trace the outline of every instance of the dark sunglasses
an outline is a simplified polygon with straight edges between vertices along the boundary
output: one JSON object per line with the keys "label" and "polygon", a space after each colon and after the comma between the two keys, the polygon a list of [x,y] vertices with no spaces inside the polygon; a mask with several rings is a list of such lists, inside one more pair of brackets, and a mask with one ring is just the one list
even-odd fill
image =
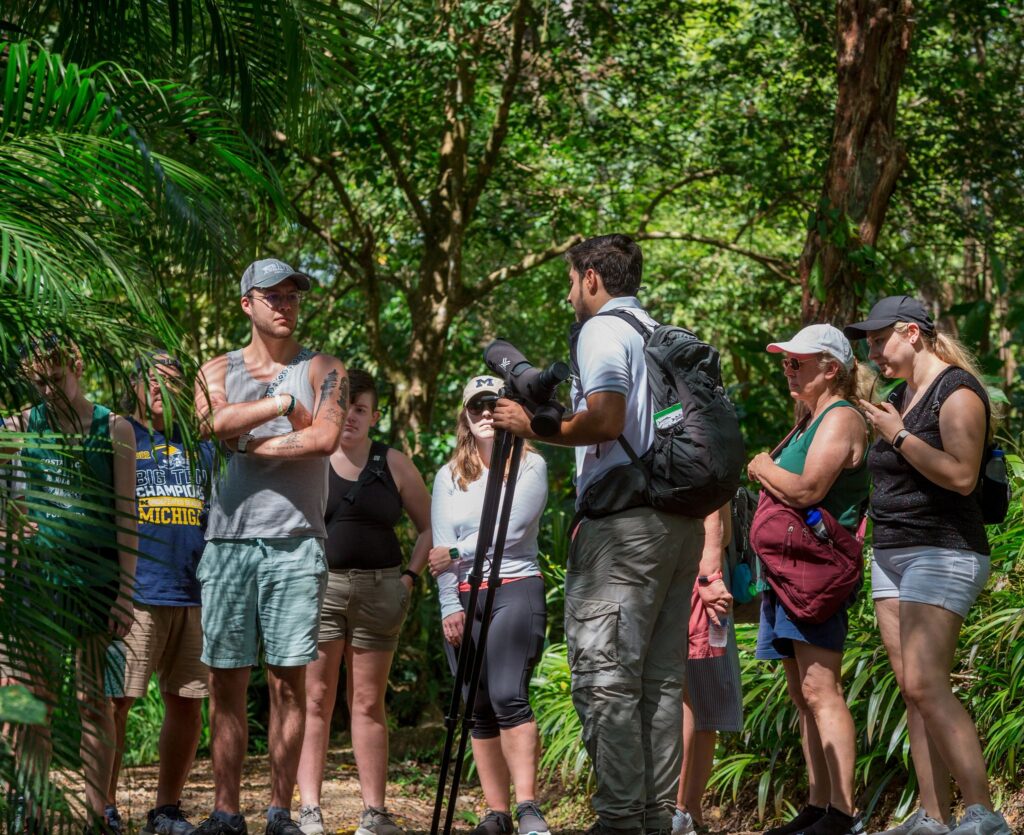
{"label": "dark sunglasses", "polygon": [[466,405],[466,409],[469,414],[475,416],[481,416],[485,410],[493,411],[496,404],[499,398],[493,395],[482,397],[474,398]]}
{"label": "dark sunglasses", "polygon": [[801,359],[796,357],[787,357],[780,360],[784,369],[788,369],[795,372],[799,370],[803,363],[810,361],[813,358],[805,358]]}

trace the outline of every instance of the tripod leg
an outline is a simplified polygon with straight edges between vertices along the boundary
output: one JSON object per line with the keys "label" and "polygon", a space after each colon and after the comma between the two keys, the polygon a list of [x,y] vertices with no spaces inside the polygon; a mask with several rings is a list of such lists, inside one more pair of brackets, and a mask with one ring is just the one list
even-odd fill
{"label": "tripod leg", "polygon": [[[479,633],[476,643],[466,698],[466,706],[455,769],[453,775],[443,833],[449,835],[454,815],[467,743],[473,725],[472,714],[482,670],[495,594],[501,583],[500,570],[524,442],[522,438],[515,437],[512,447],[508,476],[500,511],[500,518],[496,537]],[[467,626],[476,612],[471,609],[467,617]],[[504,463],[500,472],[504,473]]]}
{"label": "tripod leg", "polygon": [[[462,639],[459,649],[452,695],[445,721],[447,731],[441,761],[431,827],[431,835],[437,835],[451,760],[451,754],[458,722],[463,688],[471,668],[472,626],[480,585],[482,581],[484,561],[493,539],[502,493],[504,471],[513,443],[512,436],[502,430],[495,435],[481,515],[481,519],[473,567],[468,577],[470,590]],[[465,745],[460,743],[454,779],[457,786],[465,753]],[[454,800],[450,800],[444,832],[449,834],[454,808]],[[472,702],[466,699],[465,715],[472,722]]]}

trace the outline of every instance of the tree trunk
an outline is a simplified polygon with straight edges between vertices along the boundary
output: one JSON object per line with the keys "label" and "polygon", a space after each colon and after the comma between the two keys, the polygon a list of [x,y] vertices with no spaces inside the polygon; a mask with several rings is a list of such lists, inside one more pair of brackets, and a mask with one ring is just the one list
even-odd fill
{"label": "tree trunk", "polygon": [[836,36],[838,93],[830,155],[821,197],[811,220],[798,267],[802,290],[802,309],[804,322],[821,321],[848,322],[858,316],[874,260],[874,249],[897,180],[906,163],[905,149],[894,132],[898,94],[908,57],[913,25],[913,0],[838,0],[836,7]]}

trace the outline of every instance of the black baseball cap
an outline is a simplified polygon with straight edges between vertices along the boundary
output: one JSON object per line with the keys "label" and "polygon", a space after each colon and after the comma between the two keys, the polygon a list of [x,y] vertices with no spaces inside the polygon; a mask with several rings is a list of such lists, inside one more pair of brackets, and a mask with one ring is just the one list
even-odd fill
{"label": "black baseball cap", "polygon": [[867,332],[880,330],[889,327],[898,322],[916,323],[924,333],[935,334],[935,325],[923,304],[917,299],[904,295],[883,298],[872,307],[866,320],[843,327],[843,332],[847,338],[854,340],[866,338]]}

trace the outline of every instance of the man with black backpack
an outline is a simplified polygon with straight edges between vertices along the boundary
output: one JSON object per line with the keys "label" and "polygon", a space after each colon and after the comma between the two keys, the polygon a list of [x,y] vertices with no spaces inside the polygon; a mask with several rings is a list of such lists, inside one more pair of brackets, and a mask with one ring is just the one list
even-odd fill
{"label": "man with black backpack", "polygon": [[[626,235],[608,235],[587,240],[569,250],[569,300],[578,321],[570,336],[574,369],[571,416],[562,422],[558,435],[539,440],[576,448],[577,521],[574,525],[566,575],[565,625],[574,700],[598,783],[592,802],[599,819],[591,830],[595,835],[670,831],[681,760],[681,713],[690,593],[699,574],[702,601],[719,616],[728,613],[731,598],[722,580],[720,542],[704,549],[706,515],[708,536],[721,536],[716,511],[735,491],[743,456],[722,453],[732,471],[721,479],[707,449],[671,452],[688,437],[717,430],[691,425],[691,400],[705,400],[712,411],[718,406],[717,353],[682,329],[659,327],[636,299],[643,267],[640,247]],[[651,350],[667,329],[678,336],[678,347],[707,349],[703,378],[671,387]],[[494,415],[494,425],[530,439],[529,415],[515,402],[500,400]],[[666,407],[661,394],[677,386],[682,394]],[[673,472],[681,454],[687,466]]]}

